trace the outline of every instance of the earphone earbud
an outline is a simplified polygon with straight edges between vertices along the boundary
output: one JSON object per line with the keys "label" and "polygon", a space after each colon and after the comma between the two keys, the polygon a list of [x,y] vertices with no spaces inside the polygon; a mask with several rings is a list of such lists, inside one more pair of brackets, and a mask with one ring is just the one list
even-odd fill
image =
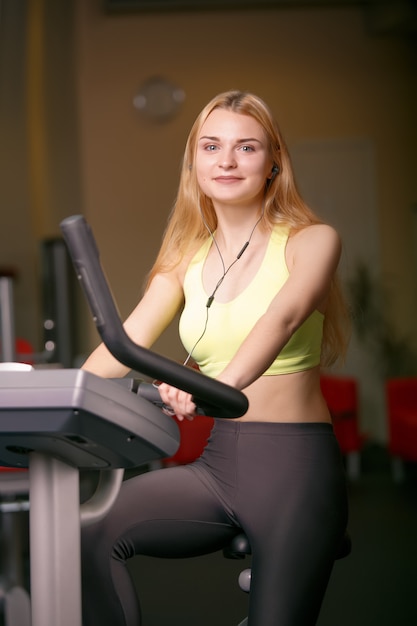
{"label": "earphone earbud", "polygon": [[271,174],[270,180],[272,181],[276,177],[280,170],[279,169],[278,165],[275,164],[272,169]]}

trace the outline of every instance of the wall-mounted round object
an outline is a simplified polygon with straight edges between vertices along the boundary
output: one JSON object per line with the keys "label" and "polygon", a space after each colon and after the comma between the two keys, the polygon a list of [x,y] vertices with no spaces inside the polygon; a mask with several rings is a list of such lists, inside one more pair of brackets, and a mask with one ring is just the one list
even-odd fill
{"label": "wall-mounted round object", "polygon": [[150,78],[143,83],[139,89],[133,100],[134,107],[144,115],[156,121],[166,121],[172,118],[178,111],[185,98],[185,92],[166,79],[162,77],[155,76]]}

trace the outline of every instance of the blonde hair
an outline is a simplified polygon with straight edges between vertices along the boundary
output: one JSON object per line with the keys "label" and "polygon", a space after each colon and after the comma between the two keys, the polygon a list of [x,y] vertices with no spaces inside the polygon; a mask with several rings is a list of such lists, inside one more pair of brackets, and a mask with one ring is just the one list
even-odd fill
{"label": "blonde hair", "polygon": [[[149,275],[148,284],[157,273],[168,271],[180,263],[183,257],[207,238],[207,225],[213,233],[217,226],[217,219],[212,201],[201,190],[198,184],[194,166],[198,139],[202,126],[214,109],[222,109],[253,117],[262,127],[266,136],[271,158],[278,169],[278,175],[265,181],[264,206],[262,220],[266,227],[272,228],[276,223],[287,224],[293,233],[310,225],[323,223],[304,201],[299,193],[295,180],[289,151],[279,128],[270,110],[263,100],[250,93],[238,91],[228,91],[213,98],[203,109],[195,120],[188,137],[183,158],[177,197],[170,215],[159,253]],[[329,366],[346,354],[348,340],[348,314],[337,275],[332,282],[325,319],[322,354],[322,366]]]}

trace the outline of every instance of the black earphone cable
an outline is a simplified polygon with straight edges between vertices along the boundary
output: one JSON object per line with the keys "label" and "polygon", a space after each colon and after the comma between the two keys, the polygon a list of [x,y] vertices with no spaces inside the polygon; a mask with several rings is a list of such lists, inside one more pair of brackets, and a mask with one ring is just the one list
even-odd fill
{"label": "black earphone cable", "polygon": [[206,317],[203,331],[189,352],[183,364],[186,366],[191,359],[195,349],[205,335],[207,329],[209,316],[209,309],[213,302],[217,291],[223,282],[226,276],[231,269],[240,259],[248,247],[250,243],[255,230],[262,219],[264,214],[264,208],[263,208],[260,216],[253,227],[247,240],[244,244],[234,260],[226,269],[223,256],[220,249],[213,232],[212,232],[205,219],[202,211],[200,207],[200,211],[203,223],[209,233],[212,240],[215,245],[220,258],[223,270],[223,274],[218,281],[212,293],[206,301]]}

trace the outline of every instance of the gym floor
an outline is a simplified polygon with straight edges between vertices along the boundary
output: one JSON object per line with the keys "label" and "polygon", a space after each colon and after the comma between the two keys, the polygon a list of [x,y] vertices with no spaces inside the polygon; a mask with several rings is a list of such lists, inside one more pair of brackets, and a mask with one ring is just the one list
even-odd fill
{"label": "gym floor", "polygon": [[[406,480],[401,484],[395,484],[392,479],[389,460],[385,451],[377,446],[369,446],[363,451],[361,478],[349,486],[350,500],[350,518],[349,529],[353,543],[353,550],[349,557],[336,563],[317,626],[410,626],[417,623],[416,581],[417,577],[417,467],[408,465]],[[138,587],[142,601],[144,626],[236,626],[246,614],[247,596],[237,586],[237,575],[250,561],[229,561],[218,553],[210,556],[175,561],[142,557],[133,560],[129,565]]]}

